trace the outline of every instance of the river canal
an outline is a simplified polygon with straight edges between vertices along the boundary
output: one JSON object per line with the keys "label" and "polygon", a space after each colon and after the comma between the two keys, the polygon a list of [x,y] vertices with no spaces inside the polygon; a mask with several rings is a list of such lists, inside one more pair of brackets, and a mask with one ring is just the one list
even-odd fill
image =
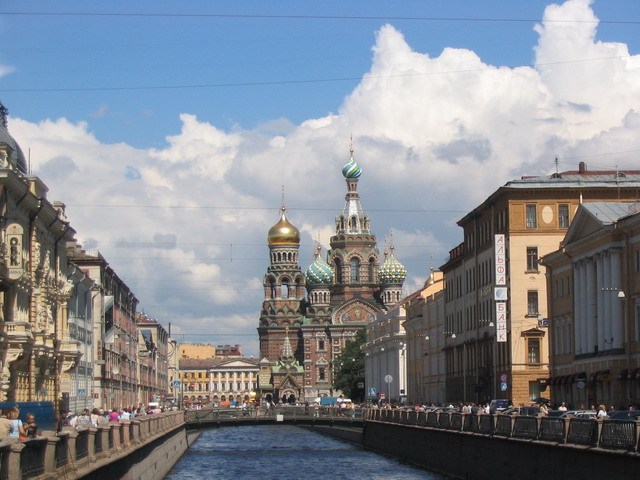
{"label": "river canal", "polygon": [[176,465],[165,479],[172,480],[256,479],[353,480],[411,480],[418,479],[441,480],[445,478],[360,448],[354,445],[301,428],[287,425],[265,426],[230,427],[204,431]]}

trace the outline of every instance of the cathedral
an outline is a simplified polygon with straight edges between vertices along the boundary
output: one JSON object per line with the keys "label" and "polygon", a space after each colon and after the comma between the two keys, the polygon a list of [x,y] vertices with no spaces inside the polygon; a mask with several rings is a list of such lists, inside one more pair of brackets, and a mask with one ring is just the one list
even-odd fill
{"label": "cathedral", "polygon": [[351,148],[350,160],[342,169],[347,188],[344,207],[335,220],[335,233],[330,240],[330,248],[324,260],[320,246],[316,246],[315,261],[303,272],[299,263],[300,232],[288,219],[285,206],[281,208],[279,221],[269,230],[267,238],[270,257],[270,263],[264,277],[264,298],[258,328],[261,358],[258,388],[263,398],[291,402],[295,400],[312,401],[317,397],[337,395],[332,386],[332,376],[334,365],[346,344],[354,338],[357,332],[401,299],[407,269],[395,259],[392,245],[381,260],[375,236],[372,232],[369,217],[363,210],[357,188],[362,169],[354,159]]}

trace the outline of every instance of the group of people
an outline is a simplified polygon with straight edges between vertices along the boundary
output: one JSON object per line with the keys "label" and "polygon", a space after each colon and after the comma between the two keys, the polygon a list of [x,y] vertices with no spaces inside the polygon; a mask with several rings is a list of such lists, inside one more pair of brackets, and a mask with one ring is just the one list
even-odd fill
{"label": "group of people", "polygon": [[38,427],[35,421],[35,415],[29,412],[26,417],[26,423],[23,423],[20,419],[20,410],[16,407],[12,407],[10,408],[2,408],[0,415],[0,439],[11,438],[18,438],[21,440],[27,440],[30,438],[35,438],[38,434]]}
{"label": "group of people", "polygon": [[163,413],[163,409],[156,405],[145,408],[141,402],[138,407],[114,408],[110,411],[100,408],[94,408],[91,412],[86,408],[78,415],[70,418],[67,411],[61,411],[57,420],[56,432],[60,432],[66,427],[72,427],[77,430],[93,427],[97,427],[101,425],[106,425],[110,422],[116,422],[129,420],[138,417],[153,414]]}

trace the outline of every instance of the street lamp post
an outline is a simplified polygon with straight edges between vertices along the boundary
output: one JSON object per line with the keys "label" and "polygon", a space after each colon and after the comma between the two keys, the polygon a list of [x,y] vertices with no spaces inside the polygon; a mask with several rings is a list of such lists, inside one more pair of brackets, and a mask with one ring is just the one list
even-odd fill
{"label": "street lamp post", "polygon": [[393,377],[391,375],[387,374],[386,376],[385,374],[384,380],[387,385],[387,401],[390,406],[390,399],[391,401],[390,392],[390,385],[393,381]]}

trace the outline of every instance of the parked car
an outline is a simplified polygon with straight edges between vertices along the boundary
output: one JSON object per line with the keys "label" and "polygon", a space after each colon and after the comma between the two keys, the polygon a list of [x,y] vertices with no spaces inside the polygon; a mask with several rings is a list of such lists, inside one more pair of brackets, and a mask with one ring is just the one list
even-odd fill
{"label": "parked car", "polygon": [[607,418],[614,420],[636,420],[640,418],[640,410],[622,410],[620,411],[610,412]]}
{"label": "parked car", "polygon": [[593,410],[588,410],[582,409],[584,410],[570,410],[565,412],[560,416],[563,418],[569,417],[570,418],[574,417],[577,415],[589,412],[598,413]]}
{"label": "parked car", "polygon": [[506,399],[493,399],[490,403],[490,413],[499,413],[509,408],[510,404],[510,401]]}

